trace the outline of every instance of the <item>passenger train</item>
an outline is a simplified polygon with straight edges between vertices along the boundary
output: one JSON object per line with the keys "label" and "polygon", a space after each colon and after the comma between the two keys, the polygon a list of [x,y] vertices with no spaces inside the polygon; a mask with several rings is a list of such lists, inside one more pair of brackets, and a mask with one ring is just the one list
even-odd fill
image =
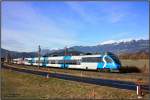
{"label": "passenger train", "polygon": [[77,69],[94,70],[109,70],[111,72],[119,72],[120,68],[121,68],[121,64],[118,58],[118,57],[111,53],[106,53],[102,54],[88,55],[71,56],[63,56],[47,57],[40,57],[40,61],[38,57],[31,58],[27,58],[21,59],[22,58],[14,59],[13,58],[13,63],[19,64],[32,65],[38,66],[39,64],[42,67],[51,67],[62,68]]}

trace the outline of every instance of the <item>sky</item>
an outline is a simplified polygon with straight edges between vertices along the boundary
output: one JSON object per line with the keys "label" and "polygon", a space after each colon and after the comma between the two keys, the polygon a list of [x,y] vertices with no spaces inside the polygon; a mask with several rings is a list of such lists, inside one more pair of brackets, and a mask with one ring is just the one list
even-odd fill
{"label": "sky", "polygon": [[69,1],[49,2],[43,1],[45,2],[37,1],[23,2],[16,1],[10,2],[12,1],[3,1],[2,4],[1,21],[2,19],[1,26],[1,47],[10,50],[15,51],[26,52],[37,51],[39,44],[42,49],[55,49],[64,48],[65,46],[69,47],[74,46],[92,46],[111,41],[125,40],[132,39],[148,39],[149,35],[149,7],[148,2],[126,2],[120,1],[122,2],[112,1],[113,2],[107,1],[88,1],[84,2],[78,1]]}

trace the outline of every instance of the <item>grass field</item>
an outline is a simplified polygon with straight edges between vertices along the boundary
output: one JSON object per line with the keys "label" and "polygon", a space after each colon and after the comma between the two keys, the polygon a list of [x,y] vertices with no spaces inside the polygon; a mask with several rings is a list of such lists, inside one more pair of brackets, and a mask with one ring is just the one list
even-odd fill
{"label": "grass field", "polygon": [[137,82],[138,79],[142,79],[143,83],[144,84],[148,84],[149,82],[149,73],[109,73],[103,72],[93,71],[77,70],[62,69],[58,68],[40,68],[40,69],[35,66],[34,67],[32,66],[19,65],[15,65],[15,67],[28,69],[33,70],[39,70],[48,72],[53,73],[59,73],[72,75],[85,77],[100,78],[108,79],[117,80],[126,81]]}
{"label": "grass field", "polygon": [[140,59],[134,60],[122,59],[121,62],[123,67],[127,67],[132,68],[130,67],[135,68],[139,69],[142,73],[149,73],[149,68],[150,68],[149,64],[149,60],[147,59]]}
{"label": "grass field", "polygon": [[[1,73],[2,77],[2,99],[15,99],[13,100],[20,99],[18,100],[25,99],[54,99],[58,98],[63,99],[95,99],[120,99],[135,99],[137,98],[136,93],[136,91],[127,90],[123,89],[119,89],[103,86],[89,84],[85,83],[75,82],[59,79],[53,78],[46,79],[45,77],[29,74],[17,72],[5,69],[2,69]],[[144,97],[144,98],[148,98],[149,95],[147,93]]]}

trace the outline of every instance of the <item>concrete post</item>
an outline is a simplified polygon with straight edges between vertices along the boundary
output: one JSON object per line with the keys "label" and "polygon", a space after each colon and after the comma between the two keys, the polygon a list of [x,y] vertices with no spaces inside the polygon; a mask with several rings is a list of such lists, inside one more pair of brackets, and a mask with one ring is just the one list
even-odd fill
{"label": "concrete post", "polygon": [[49,74],[47,74],[46,78],[49,78]]}
{"label": "concrete post", "polygon": [[142,95],[141,83],[141,79],[140,78],[137,82],[137,87],[136,85],[137,89],[137,95],[138,97],[136,98],[140,99],[143,98]]}

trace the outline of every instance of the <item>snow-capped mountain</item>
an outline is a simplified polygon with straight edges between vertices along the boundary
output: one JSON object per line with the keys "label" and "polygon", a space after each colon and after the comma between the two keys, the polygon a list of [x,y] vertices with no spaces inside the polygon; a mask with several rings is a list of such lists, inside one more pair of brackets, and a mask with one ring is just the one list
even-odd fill
{"label": "snow-capped mountain", "polygon": [[104,44],[104,42],[98,45],[94,46],[77,46],[71,47],[72,49],[83,52],[89,52],[93,53],[98,52],[103,52],[107,51],[112,52],[117,54],[120,53],[118,54],[123,53],[132,53],[142,51],[149,52],[149,40],[145,40],[142,39],[138,40],[127,40],[117,41],[113,41],[105,42]]}
{"label": "snow-capped mountain", "polygon": [[[67,49],[68,52],[75,52],[79,53],[77,52],[88,53],[94,53],[107,52],[111,52],[117,54],[129,53],[144,52],[149,53],[149,40],[145,40],[142,39],[138,40],[130,40],[114,41],[102,43],[98,45],[94,46],[75,46],[68,48]],[[5,57],[6,53],[6,51],[11,53],[11,55],[15,55],[15,57],[30,57],[37,56],[37,53],[35,52],[30,52],[32,53],[26,52],[21,52],[23,53],[19,52],[10,51],[3,49],[1,49],[1,53],[2,57]],[[61,53],[64,53],[64,48],[60,49],[43,49],[41,53],[43,54],[41,55],[49,55],[54,53],[64,55]]]}
{"label": "snow-capped mountain", "polygon": [[115,40],[111,40],[105,41],[101,43],[100,44],[100,45],[109,44],[118,44],[122,42],[127,43],[128,42],[129,43],[133,41],[146,40],[144,39],[136,39],[128,38],[126,39]]}

